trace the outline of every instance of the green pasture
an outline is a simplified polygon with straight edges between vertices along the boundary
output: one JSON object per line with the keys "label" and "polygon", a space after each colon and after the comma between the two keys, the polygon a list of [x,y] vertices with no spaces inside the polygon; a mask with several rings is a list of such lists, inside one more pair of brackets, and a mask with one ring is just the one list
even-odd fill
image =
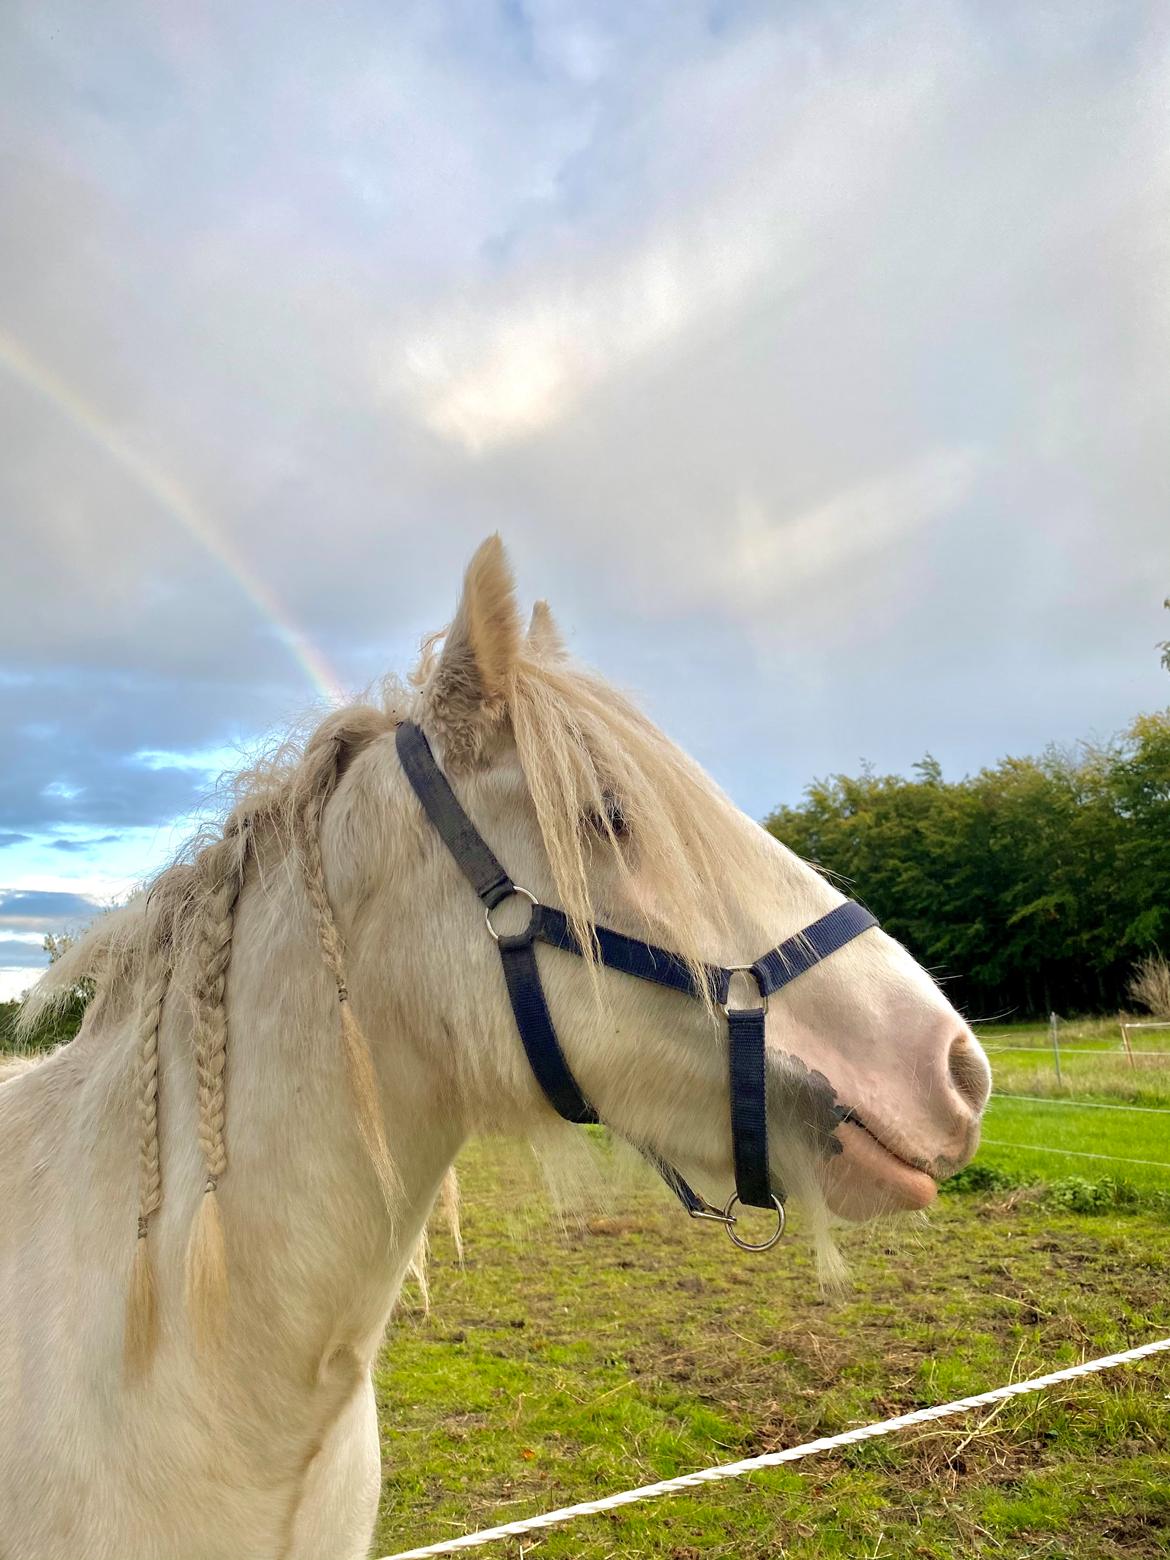
{"label": "green pasture", "polygon": [[1135,1037],[1132,1063],[1122,1048],[1118,1020],[1082,1020],[1060,1024],[1060,1074],[1058,1078],[1047,1025],[1013,1025],[979,1030],[992,1064],[995,1091],[985,1117],[983,1141],[974,1169],[962,1177],[962,1184],[980,1184],[984,1170],[1015,1185],[1041,1183],[1077,1203],[1138,1201],[1170,1207],[1170,1053],[1170,1031],[1146,1031]]}
{"label": "green pasture", "polygon": [[983,1139],[976,1164],[997,1167],[1017,1182],[1048,1182],[1073,1176],[1095,1181],[1107,1176],[1128,1183],[1141,1193],[1164,1193],[1170,1206],[1170,1106],[1144,1107],[1098,1105],[1054,1097],[1042,1100],[992,1098],[984,1118]]}
{"label": "green pasture", "polygon": [[[477,1146],[461,1159],[467,1262],[460,1268],[445,1229],[434,1232],[430,1313],[409,1290],[391,1328],[378,1377],[385,1474],[376,1555],[691,1470],[786,1446],[1170,1333],[1166,1212],[1146,1203],[1084,1215],[1029,1189],[944,1197],[930,1214],[844,1234],[852,1283],[839,1297],[821,1292],[801,1220],[779,1249],[760,1259],[736,1253],[718,1229],[689,1223],[647,1174],[618,1159],[601,1184],[610,1191],[573,1195],[568,1212],[553,1213],[530,1149],[499,1143]],[[1032,1560],[1136,1560],[1170,1553],[1170,1368],[1157,1361],[861,1448],[602,1516],[481,1552],[490,1557],[590,1560],[853,1560],[910,1557],[1028,1556]]]}

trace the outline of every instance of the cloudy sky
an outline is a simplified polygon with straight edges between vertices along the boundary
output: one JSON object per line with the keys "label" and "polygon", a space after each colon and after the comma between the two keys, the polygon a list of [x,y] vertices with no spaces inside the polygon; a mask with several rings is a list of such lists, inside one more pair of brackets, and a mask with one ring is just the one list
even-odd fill
{"label": "cloudy sky", "polygon": [[1156,654],[1170,582],[1168,8],[1116,0],[1023,4],[695,0],[454,0],[411,4],[8,0],[0,19],[0,732],[0,996],[35,974],[43,932],[81,923],[167,857],[232,756],[328,694],[408,664],[420,635],[449,616],[460,570],[477,541],[497,528],[510,546],[524,597],[548,596],[578,651],[623,684],[755,814],[862,760],[901,771],[930,749],[953,777],[1009,753],[1114,730],[1170,697]]}

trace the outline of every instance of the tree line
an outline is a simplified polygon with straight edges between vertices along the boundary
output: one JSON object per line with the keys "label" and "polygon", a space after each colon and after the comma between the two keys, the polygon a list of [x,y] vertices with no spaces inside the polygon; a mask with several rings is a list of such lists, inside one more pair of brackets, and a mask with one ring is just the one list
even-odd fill
{"label": "tree line", "polygon": [[1049,749],[1039,758],[1008,758],[967,778],[948,782],[930,755],[914,766],[913,778],[863,771],[857,778],[840,775],[809,785],[800,805],[778,808],[765,822],[771,833],[834,876],[931,970],[970,1016],[981,1018],[1115,1010],[1126,1004],[1126,987],[1140,959],[1170,954],[1170,715],[1169,711],[1139,717],[1124,734],[1108,743]]}

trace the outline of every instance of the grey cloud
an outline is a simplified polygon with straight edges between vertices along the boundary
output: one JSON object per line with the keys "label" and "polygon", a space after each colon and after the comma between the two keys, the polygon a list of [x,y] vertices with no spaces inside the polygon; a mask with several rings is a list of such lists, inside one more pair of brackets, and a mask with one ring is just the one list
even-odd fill
{"label": "grey cloud", "polygon": [[86,854],[105,845],[118,842],[122,836],[115,834],[107,834],[87,839],[57,839],[49,841],[49,848],[65,853],[76,854]]}
{"label": "grey cloud", "polygon": [[28,832],[59,824],[100,826],[163,823],[212,799],[206,777],[175,769],[145,769],[128,765],[123,756],[86,743],[84,727],[75,730],[67,744],[27,745],[0,772],[0,822],[16,826],[13,832]]}
{"label": "grey cloud", "polygon": [[[164,822],[214,800],[214,777],[200,770],[135,759],[142,749],[179,751],[239,745],[245,732],[251,737],[271,719],[296,712],[292,698],[272,698],[272,691],[246,683],[165,680],[152,673],[135,677],[88,667],[0,682],[0,728],[20,735],[10,743],[0,774],[0,827],[16,832],[42,831],[53,824],[88,825],[103,829]],[[56,717],[52,724],[42,719],[48,711]]]}
{"label": "grey cloud", "polygon": [[0,937],[0,967],[39,969],[48,963],[47,955],[42,948],[15,939]]}
{"label": "grey cloud", "polygon": [[[19,369],[0,338],[0,521],[6,582],[0,724],[13,733],[0,774],[0,826],[12,834],[72,821],[104,829],[167,819],[204,799],[206,776],[133,765],[135,751],[220,746],[284,721],[313,695],[233,567],[237,557],[353,684],[405,663],[419,634],[446,620],[468,552],[488,529],[504,531],[528,596],[547,595],[581,650],[628,687],[757,814],[818,773],[858,761],[903,768],[929,747],[954,771],[1053,739],[1111,729],[1167,696],[1153,651],[1168,587],[1166,316],[1158,310],[1166,178],[1157,113],[1168,26],[1163,9],[1069,4],[1042,9],[633,5],[304,9],[210,6],[199,30],[174,28],[163,13],[56,3],[6,13],[4,211],[14,237],[0,249],[0,329],[19,336],[35,367]],[[928,504],[914,475],[953,462],[966,476]],[[504,430],[476,447],[463,435],[479,418]]]}
{"label": "grey cloud", "polygon": [[35,923],[45,923],[51,929],[58,929],[62,926],[92,919],[107,907],[88,896],[64,891],[0,889],[0,926],[14,927],[19,924],[27,924],[36,929]]}

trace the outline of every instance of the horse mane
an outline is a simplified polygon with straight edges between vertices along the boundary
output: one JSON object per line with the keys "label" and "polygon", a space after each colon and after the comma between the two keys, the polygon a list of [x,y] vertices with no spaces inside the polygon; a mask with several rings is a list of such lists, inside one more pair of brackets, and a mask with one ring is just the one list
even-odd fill
{"label": "horse mane", "polygon": [[[85,977],[96,983],[86,1030],[97,1029],[108,1009],[132,1002],[137,1028],[136,1094],[139,1122],[138,1234],[126,1328],[127,1366],[141,1371],[150,1359],[155,1337],[155,1296],[147,1236],[162,1196],[158,1120],[158,1044],[163,1005],[179,971],[190,989],[198,1102],[198,1131],[206,1179],[187,1254],[187,1299],[200,1338],[212,1339],[226,1303],[226,1258],[216,1190],[227,1168],[225,1075],[230,1022],[224,998],[238,901],[248,874],[279,857],[294,863],[314,914],[322,955],[337,988],[340,1043],[357,1122],[391,1217],[400,1190],[386,1138],[372,1055],[349,1002],[344,949],[327,893],[321,849],[322,816],[347,767],[360,752],[408,717],[427,725],[441,661],[442,633],[426,641],[409,689],[391,677],[381,685],[378,703],[356,703],[331,712],[305,736],[289,736],[228,782],[229,804],[220,824],[208,827],[125,908],[107,914],[45,974],[26,1001],[21,1024],[28,1030]],[[730,920],[721,885],[745,881],[751,862],[751,833],[705,774],[609,683],[568,660],[545,611],[519,646],[502,699],[482,717],[498,737],[511,733],[525,774],[559,900],[588,958],[596,917],[588,870],[593,851],[606,850],[617,867],[644,936],[671,945],[696,974]]]}

